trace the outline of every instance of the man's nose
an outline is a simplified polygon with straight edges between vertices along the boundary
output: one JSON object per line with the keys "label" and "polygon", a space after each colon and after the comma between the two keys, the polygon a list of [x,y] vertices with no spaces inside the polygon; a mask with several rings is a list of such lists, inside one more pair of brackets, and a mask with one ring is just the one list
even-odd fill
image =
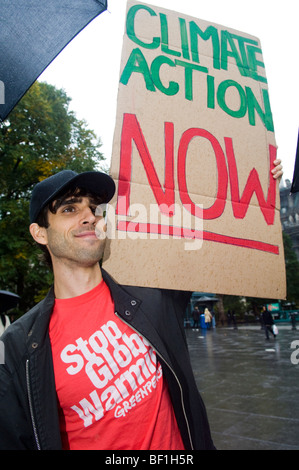
{"label": "man's nose", "polygon": [[87,208],[84,208],[82,216],[82,224],[94,224],[96,220],[96,219],[95,215],[93,211],[90,207],[85,207]]}

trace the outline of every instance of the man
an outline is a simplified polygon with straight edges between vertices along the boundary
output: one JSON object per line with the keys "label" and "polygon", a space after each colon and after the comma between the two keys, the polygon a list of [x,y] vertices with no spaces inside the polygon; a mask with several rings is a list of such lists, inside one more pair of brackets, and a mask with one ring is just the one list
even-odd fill
{"label": "man", "polygon": [[192,311],[193,323],[193,328],[198,328],[199,326],[199,320],[200,316],[199,307],[197,306],[195,306],[193,312]]}
{"label": "man", "polygon": [[276,335],[273,330],[274,322],[271,312],[268,311],[265,305],[262,308],[262,321],[264,328],[265,333],[265,337],[268,341],[269,339],[269,333],[270,331],[273,336],[275,339]]}
{"label": "man", "polygon": [[[146,288],[120,286],[98,265],[104,250],[104,237],[99,236],[102,225],[102,216],[97,213],[97,205],[109,202],[115,191],[114,181],[107,175],[97,172],[76,173],[65,170],[37,184],[33,191],[30,206],[30,231],[33,238],[45,251],[54,273],[54,285],[45,299],[8,328],[1,338],[5,347],[5,364],[0,366],[0,449],[100,449],[121,450],[166,449],[185,450],[214,448],[204,405],[198,392],[192,371],[183,326],[183,317],[189,298],[189,293]],[[278,163],[274,178],[279,176],[281,168]]]}

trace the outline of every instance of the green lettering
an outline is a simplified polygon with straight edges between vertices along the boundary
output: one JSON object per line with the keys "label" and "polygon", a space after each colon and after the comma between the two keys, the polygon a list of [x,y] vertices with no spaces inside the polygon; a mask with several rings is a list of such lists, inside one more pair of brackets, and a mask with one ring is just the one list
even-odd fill
{"label": "green lettering", "polygon": [[[227,71],[228,63],[228,57],[232,57],[235,61],[241,75],[243,76],[247,76],[249,75],[248,71],[247,58],[245,64],[243,64],[242,59],[239,54],[233,39],[233,36],[227,31],[221,31],[221,68]],[[228,45],[230,46],[231,50],[228,50]]]}
{"label": "green lettering", "polygon": [[[220,107],[228,114],[233,117],[237,118],[241,118],[245,116],[247,109],[246,95],[241,85],[236,82],[232,80],[224,80],[219,86],[217,92],[217,100]],[[229,87],[235,87],[239,95],[240,99],[240,106],[238,110],[233,110],[229,108],[226,102],[225,97],[226,92]]]}
{"label": "green lettering", "polygon": [[247,97],[248,107],[248,116],[250,125],[255,126],[256,121],[255,120],[255,111],[257,112],[265,126],[268,131],[274,132],[274,127],[269,97],[268,91],[265,89],[262,90],[263,99],[265,111],[263,111],[261,107],[253,93],[250,87],[245,87]]}
{"label": "green lettering", "polygon": [[193,21],[191,21],[190,24],[191,51],[192,55],[192,61],[198,63],[200,62],[199,58],[198,43],[198,35],[202,39],[206,41],[211,38],[212,39],[213,53],[213,67],[216,69],[220,69],[220,64],[219,60],[220,54],[220,49],[219,38],[217,29],[213,26],[209,26],[205,31],[202,31],[200,27]]}
{"label": "green lettering", "polygon": [[189,60],[190,60],[190,57],[188,39],[186,23],[185,19],[181,18],[179,18],[180,28],[181,42],[182,54],[184,59]]}
{"label": "green lettering", "polygon": [[169,41],[168,33],[168,29],[167,16],[164,14],[160,13],[161,34],[161,48],[162,52],[179,57],[181,54],[180,52],[173,50],[168,47]]}
{"label": "green lettering", "polygon": [[215,79],[213,76],[207,75],[207,107],[211,109],[215,109]]}
{"label": "green lettering", "polygon": [[241,55],[241,61],[243,65],[244,73],[247,76],[251,76],[249,61],[248,62],[246,47],[245,48],[245,43],[251,44],[258,45],[257,41],[247,38],[235,34],[231,34],[231,38],[236,39],[238,42],[239,48]]}
{"label": "green lettering", "polygon": [[136,37],[135,30],[135,19],[136,13],[140,10],[144,10],[148,12],[152,16],[157,16],[156,12],[149,7],[142,5],[133,5],[128,12],[126,23],[126,29],[128,37],[134,42],[140,46],[146,48],[151,49],[155,49],[159,47],[160,43],[160,37],[154,37],[152,43],[145,43],[140,39]]}
{"label": "green lettering", "polygon": [[171,81],[169,82],[169,86],[166,88],[162,83],[160,77],[160,69],[163,64],[167,64],[171,67],[175,67],[176,66],[174,62],[170,59],[168,57],[162,56],[157,56],[153,61],[151,66],[151,70],[152,78],[156,87],[162,92],[167,95],[172,96],[179,92],[179,87],[178,83]]}
{"label": "green lettering", "polygon": [[127,85],[130,78],[133,72],[140,73],[143,75],[145,82],[146,88],[150,91],[156,91],[155,87],[153,84],[150,72],[145,58],[140,49],[138,48],[132,50],[132,51],[125,67],[121,75],[120,81],[123,85]]}
{"label": "green lettering", "polygon": [[185,97],[186,99],[191,101],[193,98],[193,70],[199,71],[201,72],[208,73],[208,68],[204,67],[194,64],[186,62],[176,59],[175,62],[176,65],[183,66],[185,69]]}
{"label": "green lettering", "polygon": [[267,79],[265,77],[258,75],[257,71],[257,67],[259,66],[263,68],[265,68],[265,66],[263,62],[258,60],[257,61],[256,54],[260,54],[262,53],[261,49],[253,46],[249,46],[247,47],[248,55],[248,60],[252,78],[254,79],[262,82],[267,83]]}

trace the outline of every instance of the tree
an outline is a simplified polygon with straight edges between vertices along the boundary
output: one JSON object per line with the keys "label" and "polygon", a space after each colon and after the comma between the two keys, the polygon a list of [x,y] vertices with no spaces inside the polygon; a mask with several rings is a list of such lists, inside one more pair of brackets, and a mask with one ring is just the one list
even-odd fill
{"label": "tree", "polygon": [[[285,256],[286,282],[287,291],[286,298],[287,302],[291,302],[295,304],[299,305],[299,262],[296,255],[292,245],[292,241],[290,237],[283,231],[284,258]],[[262,299],[249,297],[246,299],[249,303],[251,308],[256,314],[260,313],[262,305],[270,303],[277,302],[277,299],[266,298]]]}
{"label": "tree", "polygon": [[[224,311],[230,310],[234,310],[242,317],[246,311],[252,311],[258,319],[263,305],[270,303],[277,302],[277,299],[246,297],[246,298],[237,296],[221,295],[217,295],[221,301],[217,306],[219,313],[219,319],[222,323],[225,318]],[[285,261],[286,273],[287,295],[287,301],[299,306],[299,262],[295,253],[290,236],[283,232],[283,240]]]}
{"label": "tree", "polygon": [[63,90],[59,90],[50,84],[36,82],[29,90],[9,116],[0,126],[0,289],[10,290],[20,295],[19,314],[23,313],[45,294],[52,280],[52,276],[39,258],[39,251],[29,233],[29,204],[31,192],[36,183],[63,169],[70,169],[79,172],[96,170],[104,158],[100,151],[101,142],[91,130],[87,129],[86,123],[77,119],[68,108],[70,100]]}
{"label": "tree", "polygon": [[286,268],[287,295],[287,301],[299,305],[299,262],[296,255],[295,251],[293,249],[292,241],[289,235],[283,232],[283,237],[284,249]]}

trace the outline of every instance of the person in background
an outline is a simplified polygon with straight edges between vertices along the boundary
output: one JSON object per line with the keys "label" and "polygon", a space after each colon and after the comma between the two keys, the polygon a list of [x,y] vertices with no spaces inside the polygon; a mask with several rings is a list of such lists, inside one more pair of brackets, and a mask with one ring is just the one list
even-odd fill
{"label": "person in background", "polygon": [[274,322],[271,312],[268,311],[266,307],[267,306],[263,306],[262,311],[262,320],[264,328],[265,334],[266,339],[269,340],[269,332],[273,335],[274,339],[276,336],[273,330]]}
{"label": "person in background", "polygon": [[212,316],[208,308],[206,307],[204,311],[205,321],[206,328],[209,329],[211,328]]}
{"label": "person in background", "polygon": [[193,328],[198,328],[199,326],[199,322],[200,314],[198,306],[195,306],[193,312],[192,311],[193,323]]}

